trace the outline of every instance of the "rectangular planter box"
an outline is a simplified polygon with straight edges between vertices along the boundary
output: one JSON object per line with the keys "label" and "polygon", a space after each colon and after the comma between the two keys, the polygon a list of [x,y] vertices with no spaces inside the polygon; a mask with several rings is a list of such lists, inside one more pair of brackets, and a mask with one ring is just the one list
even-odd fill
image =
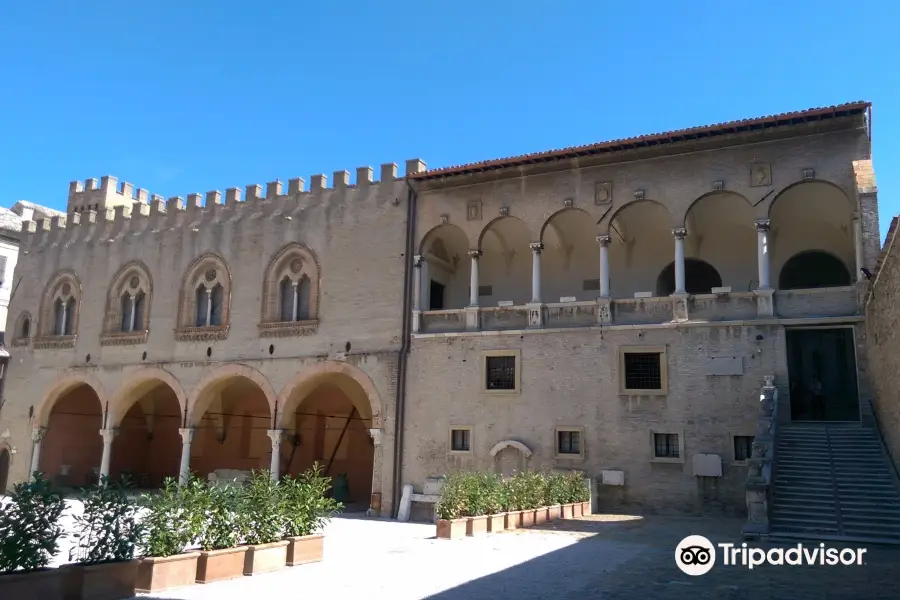
{"label": "rectangular planter box", "polygon": [[573,518],[578,518],[582,516],[582,503],[575,503],[573,506]]}
{"label": "rectangular planter box", "polygon": [[287,566],[296,566],[323,560],[324,550],[324,538],[323,534],[312,534],[310,535],[285,538],[288,542],[286,561]]}
{"label": "rectangular planter box", "polygon": [[469,517],[467,518],[466,532],[467,536],[478,536],[487,533],[488,529],[488,515],[479,515],[481,516]]}
{"label": "rectangular planter box", "polygon": [[439,539],[457,539],[465,537],[467,532],[467,518],[460,518],[449,520],[438,520],[436,526],[436,537]]}
{"label": "rectangular planter box", "polygon": [[196,583],[207,583],[235,578],[243,576],[244,571],[245,555],[248,550],[248,546],[237,547],[210,551],[202,551],[198,560]]}
{"label": "rectangular planter box", "polygon": [[563,504],[562,507],[562,519],[572,519],[574,514],[574,504]]}
{"label": "rectangular planter box", "polygon": [[64,600],[120,600],[135,597],[139,560],[126,561],[112,562],[85,565],[81,564],[74,564],[66,565],[60,568],[64,578]]}
{"label": "rectangular planter box", "polygon": [[286,539],[280,541],[264,544],[254,545],[250,545],[245,555],[244,569],[243,574],[248,576],[280,570],[286,567],[287,548],[289,543]]}
{"label": "rectangular planter box", "polygon": [[531,526],[535,524],[535,517],[536,511],[533,509],[527,509],[522,511],[521,516],[521,527],[527,527]]}
{"label": "rectangular planter box", "polygon": [[549,507],[548,508],[548,520],[553,521],[558,520],[561,516],[561,505],[554,505]]}
{"label": "rectangular planter box", "polygon": [[589,501],[581,503],[581,509],[582,515],[592,515],[592,510],[591,503],[592,502]]}
{"label": "rectangular planter box", "polygon": [[506,528],[506,513],[498,513],[489,516],[487,526],[489,532],[495,533],[504,531]]}
{"label": "rectangular planter box", "polygon": [[0,575],[0,597],[4,600],[64,600],[64,584],[63,571],[55,568],[47,568],[28,572],[16,572],[8,574]]}
{"label": "rectangular planter box", "polygon": [[197,566],[200,552],[189,552],[166,557],[149,557],[142,560],[138,567],[136,582],[136,592],[155,592],[195,584],[197,577]]}
{"label": "rectangular planter box", "polygon": [[517,529],[521,527],[522,511],[511,511],[506,513],[505,524],[505,530],[513,530]]}
{"label": "rectangular planter box", "polygon": [[546,522],[548,518],[548,509],[545,507],[543,507],[535,510],[535,524],[542,524]]}

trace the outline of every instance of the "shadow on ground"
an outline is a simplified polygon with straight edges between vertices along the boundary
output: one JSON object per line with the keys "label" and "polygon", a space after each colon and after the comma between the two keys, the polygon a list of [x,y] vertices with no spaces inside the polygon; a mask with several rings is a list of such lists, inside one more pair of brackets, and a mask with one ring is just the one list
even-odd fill
{"label": "shadow on ground", "polygon": [[[645,598],[683,600],[708,599],[749,600],[780,599],[856,599],[867,600],[900,598],[900,548],[869,545],[863,566],[762,566],[751,570],[744,566],[724,566],[719,553],[716,566],[706,575],[694,577],[683,574],[675,564],[674,551],[679,542],[688,535],[703,535],[715,543],[743,544],[740,534],[741,521],[729,519],[677,519],[658,517],[630,517],[622,515],[597,515],[574,520],[557,521],[499,535],[523,536],[555,532],[580,538],[576,543],[504,570],[429,596],[433,600],[454,600],[555,598],[559,600],[615,599],[630,600]],[[791,547],[785,544],[759,544],[764,549]],[[834,547],[857,547],[835,543]]]}

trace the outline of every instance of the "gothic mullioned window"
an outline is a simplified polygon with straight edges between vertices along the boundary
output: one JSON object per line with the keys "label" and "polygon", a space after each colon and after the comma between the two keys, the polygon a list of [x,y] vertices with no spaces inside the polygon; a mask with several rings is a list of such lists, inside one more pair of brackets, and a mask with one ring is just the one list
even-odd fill
{"label": "gothic mullioned window", "polygon": [[111,280],[107,293],[106,311],[104,321],[104,329],[101,339],[101,345],[124,345],[145,343],[148,335],[150,315],[150,300],[152,292],[152,281],[147,267],[141,261],[131,261],[122,266]]}
{"label": "gothic mullioned window", "polygon": [[[74,271],[68,270],[62,270],[55,275],[46,286],[41,302],[39,328],[39,334],[35,342],[35,348],[67,348],[74,347],[75,339],[77,333],[82,290],[81,283]],[[30,333],[30,319],[28,329]]]}
{"label": "gothic mullioned window", "polygon": [[269,262],[264,275],[262,313],[259,327],[262,337],[273,337],[307,335],[315,333],[318,323],[318,312],[320,273],[318,260],[310,249],[297,243],[291,243],[280,249]]}
{"label": "gothic mullioned window", "polygon": [[182,285],[176,336],[178,340],[214,340],[227,338],[229,327],[232,278],[229,270],[223,258],[217,254],[209,253],[199,257],[192,262],[185,275]]}

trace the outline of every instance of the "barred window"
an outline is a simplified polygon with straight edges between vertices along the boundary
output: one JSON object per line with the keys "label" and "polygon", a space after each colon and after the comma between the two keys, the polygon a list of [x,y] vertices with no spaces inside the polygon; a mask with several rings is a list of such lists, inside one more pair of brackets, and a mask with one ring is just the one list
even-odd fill
{"label": "barred window", "polygon": [[581,440],[579,431],[567,430],[557,431],[557,453],[562,454],[577,455],[581,453]]}
{"label": "barred window", "polygon": [[451,429],[451,450],[455,452],[467,452],[471,450],[471,431],[468,429]]}
{"label": "barred window", "polygon": [[662,390],[662,372],[661,365],[662,355],[656,352],[648,353],[629,352],[624,354],[625,388],[629,390]]}
{"label": "barred window", "polygon": [[754,440],[754,436],[734,436],[733,440],[734,450],[734,460],[743,462],[751,458],[752,454],[752,448]]}
{"label": "barred window", "polygon": [[487,390],[516,390],[516,356],[510,356],[490,356],[486,357],[486,380],[485,384]]}
{"label": "barred window", "polygon": [[654,433],[654,456],[657,458],[680,458],[679,439],[678,434]]}

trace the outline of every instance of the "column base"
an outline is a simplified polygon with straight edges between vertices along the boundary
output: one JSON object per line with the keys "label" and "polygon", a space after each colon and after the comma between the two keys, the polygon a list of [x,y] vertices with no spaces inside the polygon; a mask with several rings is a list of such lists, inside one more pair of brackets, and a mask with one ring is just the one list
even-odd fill
{"label": "column base", "polygon": [[688,302],[689,294],[682,292],[676,292],[671,295],[673,302],[673,320],[676,322],[685,322],[689,320],[689,313]]}
{"label": "column base", "polygon": [[422,312],[415,309],[412,314],[412,332],[417,333],[421,332]]}
{"label": "column base", "polygon": [[774,316],[774,288],[761,288],[753,291],[757,298],[758,316],[761,318]]}
{"label": "column base", "polygon": [[480,307],[476,306],[469,306],[464,309],[465,321],[465,326],[467,331],[476,331],[480,330]]}
{"label": "column base", "polygon": [[612,324],[611,305],[611,298],[607,296],[607,297],[602,296],[597,298],[598,307],[597,316],[597,320],[598,324]]}
{"label": "column base", "polygon": [[543,326],[543,313],[544,303],[527,303],[526,307],[528,315],[528,328],[539,328]]}

